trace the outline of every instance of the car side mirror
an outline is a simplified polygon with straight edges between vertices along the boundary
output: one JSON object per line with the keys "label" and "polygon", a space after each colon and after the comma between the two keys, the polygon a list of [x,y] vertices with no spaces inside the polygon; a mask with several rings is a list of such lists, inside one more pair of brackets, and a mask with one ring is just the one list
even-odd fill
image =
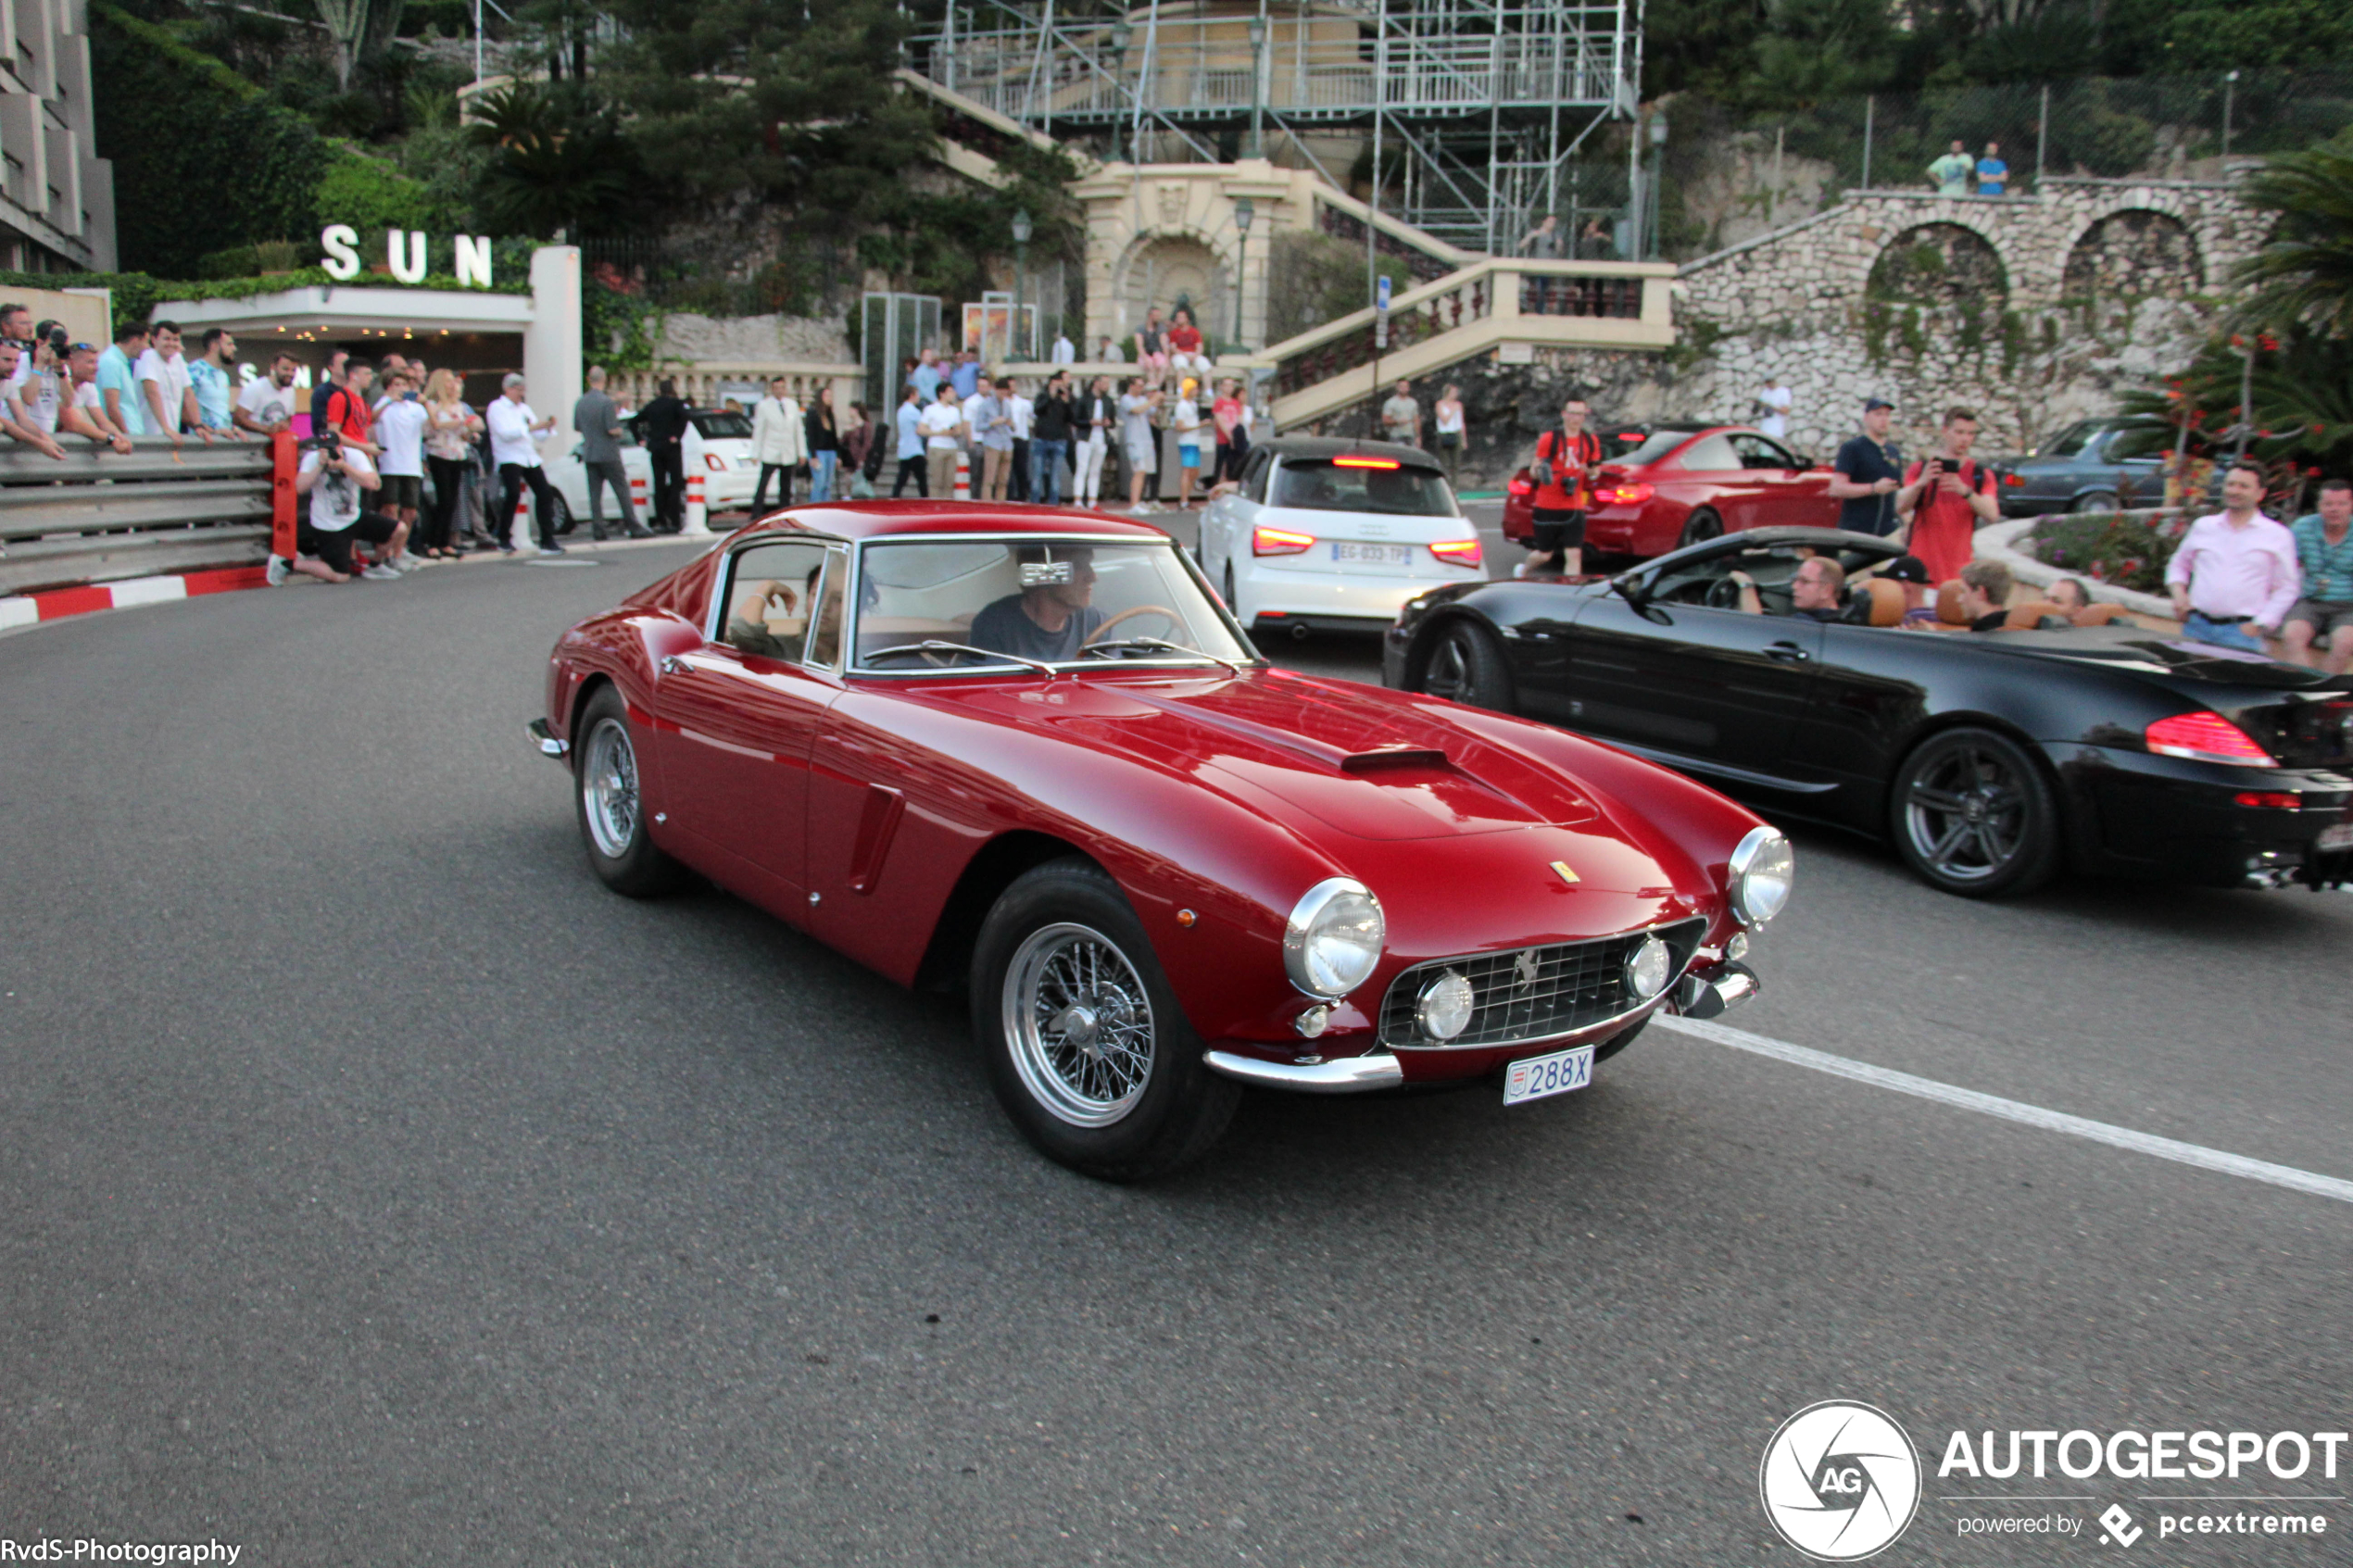
{"label": "car side mirror", "polygon": [[1612,579],[1610,586],[1631,606],[1639,609],[1647,603],[1651,596],[1648,583],[1640,573],[1627,573]]}

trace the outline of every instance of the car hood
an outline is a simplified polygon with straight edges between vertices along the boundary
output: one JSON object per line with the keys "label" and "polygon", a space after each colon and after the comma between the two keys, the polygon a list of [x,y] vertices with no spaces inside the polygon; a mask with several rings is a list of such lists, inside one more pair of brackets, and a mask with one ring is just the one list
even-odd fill
{"label": "car hood", "polygon": [[1155,767],[1187,773],[1263,815],[1320,837],[1317,829],[1374,841],[1405,841],[1593,824],[1602,817],[1592,796],[1565,774],[1453,721],[1442,709],[1373,688],[1263,670],[1229,679],[1082,678],[1026,690],[1000,687],[941,699]]}

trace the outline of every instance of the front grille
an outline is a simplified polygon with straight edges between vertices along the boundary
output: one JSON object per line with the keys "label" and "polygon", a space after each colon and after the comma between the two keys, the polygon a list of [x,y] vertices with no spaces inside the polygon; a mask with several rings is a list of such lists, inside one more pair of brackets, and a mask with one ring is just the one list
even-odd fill
{"label": "front grille", "polygon": [[[1388,989],[1380,1015],[1380,1041],[1394,1048],[1459,1047],[1509,1044],[1560,1035],[1608,1020],[1638,1006],[1627,987],[1623,972],[1627,959],[1645,937],[1655,933],[1667,942],[1674,958],[1673,975],[1680,976],[1705,933],[1705,922],[1696,920],[1579,943],[1539,947],[1427,962],[1402,972]],[[1473,987],[1475,1007],[1470,1024],[1453,1040],[1438,1043],[1422,1035],[1415,1015],[1421,987],[1448,969],[1461,972]]]}

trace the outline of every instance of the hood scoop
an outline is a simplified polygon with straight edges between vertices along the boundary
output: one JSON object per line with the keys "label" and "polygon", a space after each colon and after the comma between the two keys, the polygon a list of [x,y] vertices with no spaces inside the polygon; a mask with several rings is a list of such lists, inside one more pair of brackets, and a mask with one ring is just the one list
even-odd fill
{"label": "hood scoop", "polygon": [[1394,769],[1447,769],[1453,766],[1452,760],[1443,749],[1400,745],[1340,755],[1337,765],[1344,771],[1362,774]]}

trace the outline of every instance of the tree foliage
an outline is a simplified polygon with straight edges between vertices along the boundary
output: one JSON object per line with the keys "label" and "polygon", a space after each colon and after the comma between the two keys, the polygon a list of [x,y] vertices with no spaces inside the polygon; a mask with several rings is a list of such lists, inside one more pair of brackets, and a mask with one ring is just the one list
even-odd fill
{"label": "tree foliage", "polygon": [[328,163],[328,148],[305,119],[276,107],[223,64],[182,44],[167,31],[98,0],[90,6],[97,153],[114,161],[118,244],[122,265],[165,276],[192,276],[202,256],[236,245],[297,236],[315,230],[315,194]]}
{"label": "tree foliage", "polygon": [[2273,237],[2237,269],[2236,279],[2255,290],[2243,313],[2250,320],[2272,323],[2302,323],[2323,334],[2353,340],[2353,130],[2308,151],[2274,157],[2246,188],[2249,203],[2280,215]]}
{"label": "tree foliage", "polygon": [[481,99],[470,138],[488,155],[477,179],[475,207],[493,232],[546,238],[561,232],[573,238],[618,230],[638,209],[645,184],[635,147],[623,132],[619,111],[581,83],[552,87],[519,82]]}

